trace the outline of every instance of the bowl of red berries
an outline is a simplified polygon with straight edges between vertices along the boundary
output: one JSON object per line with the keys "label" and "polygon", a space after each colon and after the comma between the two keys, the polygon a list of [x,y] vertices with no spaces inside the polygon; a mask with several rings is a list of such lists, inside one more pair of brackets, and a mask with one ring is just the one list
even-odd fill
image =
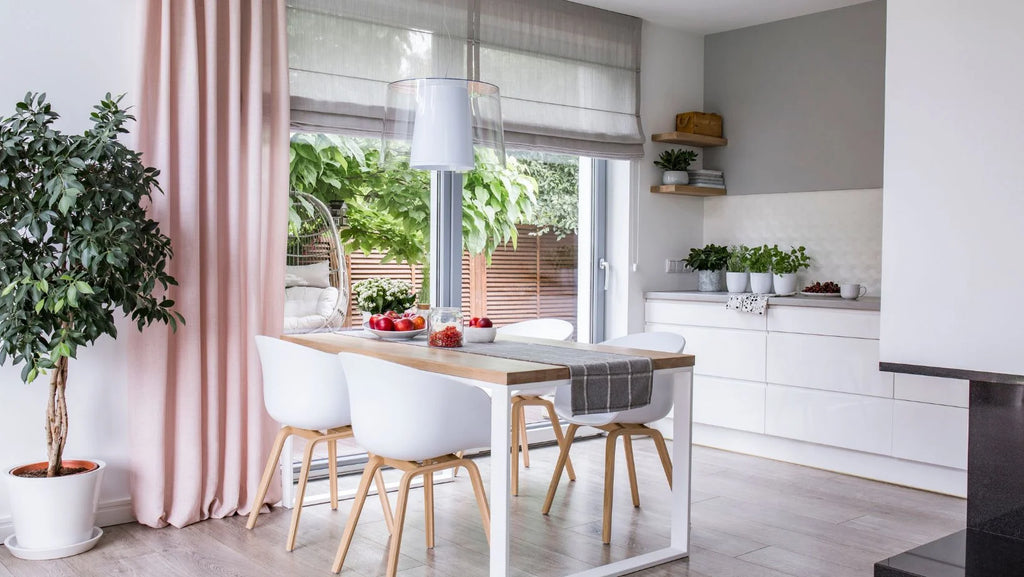
{"label": "bowl of red berries", "polygon": [[476,343],[489,343],[493,342],[496,336],[496,329],[493,325],[492,321],[486,317],[472,317],[468,326],[465,330],[465,338],[467,342]]}
{"label": "bowl of red berries", "polygon": [[824,282],[815,282],[814,284],[806,286],[800,293],[805,296],[826,297],[840,296],[840,286],[834,282],[830,281]]}

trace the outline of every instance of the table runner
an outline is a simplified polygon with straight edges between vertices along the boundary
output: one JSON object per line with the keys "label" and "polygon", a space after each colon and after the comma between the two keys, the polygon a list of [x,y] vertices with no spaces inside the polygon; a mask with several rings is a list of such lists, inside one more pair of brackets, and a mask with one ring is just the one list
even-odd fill
{"label": "table runner", "polygon": [[[499,341],[491,343],[464,343],[463,347],[447,349],[452,351],[563,366],[569,368],[572,390],[572,415],[584,415],[623,411],[648,405],[651,400],[653,377],[653,362],[648,358],[621,354],[515,341]],[[341,333],[345,335],[366,338],[379,338],[361,328]],[[420,338],[395,342],[423,346],[429,346],[426,340]]]}

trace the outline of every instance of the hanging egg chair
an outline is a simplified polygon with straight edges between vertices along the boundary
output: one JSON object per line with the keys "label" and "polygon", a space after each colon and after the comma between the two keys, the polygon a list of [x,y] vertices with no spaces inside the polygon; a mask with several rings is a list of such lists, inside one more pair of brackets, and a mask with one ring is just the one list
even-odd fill
{"label": "hanging egg chair", "polygon": [[292,191],[290,195],[290,208],[286,257],[284,330],[285,334],[320,332],[325,332],[343,327],[349,304],[349,291],[344,252],[342,248],[335,219],[330,210],[322,201],[307,193]]}

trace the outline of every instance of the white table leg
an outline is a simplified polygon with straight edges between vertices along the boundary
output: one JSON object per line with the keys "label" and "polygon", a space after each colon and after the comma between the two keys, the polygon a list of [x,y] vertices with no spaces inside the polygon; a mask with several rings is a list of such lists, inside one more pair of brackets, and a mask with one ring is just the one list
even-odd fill
{"label": "white table leg", "polygon": [[491,519],[490,540],[490,567],[489,576],[494,577],[506,577],[510,572],[509,558],[510,554],[510,487],[511,411],[511,389],[507,387],[493,387],[491,391],[492,406],[491,411],[491,427],[490,490],[489,498]]}
{"label": "white table leg", "polygon": [[282,488],[282,496],[281,503],[284,507],[289,509],[294,507],[295,493],[295,486],[293,480],[293,435],[285,441],[279,462],[280,475]]}
{"label": "white table leg", "polygon": [[690,520],[691,445],[692,431],[692,370],[676,372],[673,376],[674,408],[672,453],[673,469],[673,488],[671,494],[671,548],[689,554]]}

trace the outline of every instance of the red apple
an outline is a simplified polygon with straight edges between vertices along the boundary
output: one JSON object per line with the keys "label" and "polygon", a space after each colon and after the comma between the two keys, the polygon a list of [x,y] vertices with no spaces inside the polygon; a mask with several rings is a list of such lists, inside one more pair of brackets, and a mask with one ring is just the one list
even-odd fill
{"label": "red apple", "polygon": [[488,317],[483,317],[478,319],[475,326],[481,328],[489,328],[493,326],[492,322]]}
{"label": "red apple", "polygon": [[376,321],[373,326],[374,330],[385,331],[393,331],[395,328],[395,324],[393,320],[387,316],[383,316]]}
{"label": "red apple", "polygon": [[478,326],[479,318],[477,317],[472,317],[469,322],[469,326],[472,327],[476,327]]}
{"label": "red apple", "polygon": [[385,315],[379,314],[373,314],[369,319],[369,325],[371,328],[375,326],[377,320],[383,317]]}
{"label": "red apple", "polygon": [[400,318],[400,317],[396,311],[390,310],[385,313],[387,317],[393,320],[396,319]]}
{"label": "red apple", "polygon": [[409,331],[414,330],[414,325],[412,320],[408,318],[403,318],[398,320],[394,321],[394,329],[397,331]]}

